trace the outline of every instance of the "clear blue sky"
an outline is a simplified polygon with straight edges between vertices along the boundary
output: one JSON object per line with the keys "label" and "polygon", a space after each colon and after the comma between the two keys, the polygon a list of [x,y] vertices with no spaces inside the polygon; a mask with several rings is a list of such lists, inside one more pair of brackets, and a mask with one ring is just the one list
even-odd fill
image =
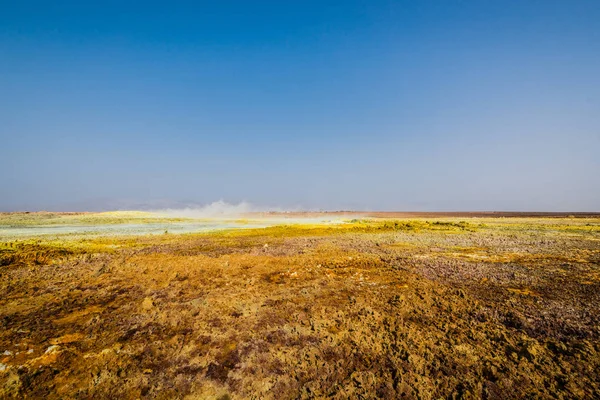
{"label": "clear blue sky", "polygon": [[100,209],[210,202],[221,199],[233,203],[245,201],[264,206],[333,209],[442,210],[569,210],[600,211],[600,1],[566,1],[418,0],[412,1],[276,1],[162,2],[4,1],[0,3],[0,210],[39,210]]}

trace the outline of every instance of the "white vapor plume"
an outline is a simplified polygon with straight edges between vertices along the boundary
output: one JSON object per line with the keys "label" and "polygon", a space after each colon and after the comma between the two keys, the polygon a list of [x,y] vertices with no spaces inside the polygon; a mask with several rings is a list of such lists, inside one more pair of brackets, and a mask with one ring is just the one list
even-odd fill
{"label": "white vapor plume", "polygon": [[241,202],[237,204],[230,204],[222,200],[220,200],[207,205],[198,207],[172,208],[151,211],[155,213],[174,217],[191,218],[229,218],[238,217],[251,212],[280,211],[282,210],[267,209],[254,206],[246,202]]}

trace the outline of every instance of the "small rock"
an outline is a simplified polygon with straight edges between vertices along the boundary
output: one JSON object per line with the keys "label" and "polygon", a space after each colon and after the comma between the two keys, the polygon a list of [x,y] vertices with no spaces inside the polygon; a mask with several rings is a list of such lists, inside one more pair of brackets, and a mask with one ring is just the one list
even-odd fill
{"label": "small rock", "polygon": [[147,311],[152,309],[154,307],[154,303],[151,297],[145,297],[142,303],[142,308]]}
{"label": "small rock", "polygon": [[3,355],[6,356],[11,356],[13,353],[11,351],[7,350],[3,352]]}
{"label": "small rock", "polygon": [[2,363],[0,363],[0,372],[2,372],[6,370],[7,369],[7,365],[6,365]]}
{"label": "small rock", "polygon": [[49,347],[48,347],[46,351],[45,350],[45,354],[54,354],[60,352],[60,346],[58,345],[53,345]]}
{"label": "small rock", "polygon": [[548,348],[553,351],[557,353],[566,354],[568,353],[568,349],[566,345],[562,342],[556,341],[552,341],[548,343]]}
{"label": "small rock", "polygon": [[521,355],[525,357],[529,360],[532,361],[538,358],[543,350],[541,346],[538,343],[534,342],[528,342],[523,345],[521,352]]}

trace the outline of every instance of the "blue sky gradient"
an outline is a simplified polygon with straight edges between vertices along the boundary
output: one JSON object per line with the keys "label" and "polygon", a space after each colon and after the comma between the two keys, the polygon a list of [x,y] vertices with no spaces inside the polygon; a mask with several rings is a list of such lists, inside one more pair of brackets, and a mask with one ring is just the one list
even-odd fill
{"label": "blue sky gradient", "polygon": [[49,2],[17,1],[0,3],[0,210],[84,210],[202,204],[221,199],[233,203],[244,201],[263,206],[310,209],[600,211],[600,1],[504,1],[432,0],[425,1],[111,2]]}

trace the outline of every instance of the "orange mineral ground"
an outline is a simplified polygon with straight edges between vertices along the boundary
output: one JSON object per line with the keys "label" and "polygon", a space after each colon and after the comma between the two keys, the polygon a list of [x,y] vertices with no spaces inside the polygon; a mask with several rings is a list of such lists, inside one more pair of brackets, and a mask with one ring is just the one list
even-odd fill
{"label": "orange mineral ground", "polygon": [[[0,398],[160,398],[164,399],[431,398],[596,398],[600,390],[600,216],[594,214],[506,213],[269,213],[245,215],[226,222],[157,216],[145,212],[121,213],[37,213],[0,215]],[[210,230],[195,230],[212,223]]]}

